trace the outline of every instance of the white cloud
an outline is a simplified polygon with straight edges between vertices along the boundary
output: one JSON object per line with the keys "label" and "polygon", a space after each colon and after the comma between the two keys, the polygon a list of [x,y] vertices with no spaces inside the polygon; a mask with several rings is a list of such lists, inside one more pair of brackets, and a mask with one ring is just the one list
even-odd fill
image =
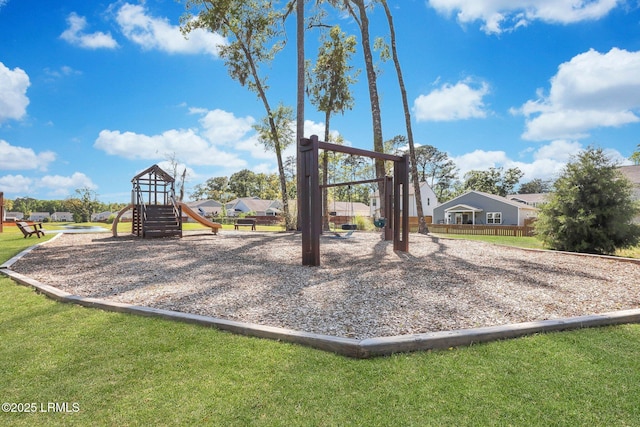
{"label": "white cloud", "polygon": [[623,4],[625,0],[428,0],[428,4],[442,14],[449,15],[456,13],[457,20],[462,24],[471,23],[477,21],[483,22],[482,30],[488,34],[497,34],[524,26],[533,21],[538,20],[549,23],[569,24],[589,20],[596,20],[605,16],[619,4]]}
{"label": "white cloud", "polygon": [[487,116],[488,112],[482,98],[489,93],[489,87],[486,82],[482,82],[478,85],[473,84],[469,79],[459,82],[454,85],[446,84],[426,95],[421,95],[415,100],[413,109],[417,121],[446,121],[461,120],[475,118],[483,118]]}
{"label": "white cloud", "polygon": [[189,34],[187,39],[181,34],[179,26],[171,25],[167,19],[150,16],[142,5],[135,5],[126,3],[117,11],[116,20],[125,36],[130,40],[148,50],[156,49],[170,53],[179,53],[192,54],[207,53],[218,57],[219,46],[226,44],[226,39],[220,35],[200,29],[195,30]]}
{"label": "white cloud", "polygon": [[26,94],[27,89],[30,85],[29,78],[25,71],[17,67],[12,70],[8,68],[0,61],[0,124],[9,119],[22,119],[26,113],[26,108],[29,104],[29,100]]}
{"label": "white cloud", "polygon": [[19,175],[8,175],[4,176],[0,176],[0,186],[6,194],[14,194],[18,195],[23,194],[28,194],[28,192],[32,191],[32,182],[33,182],[30,178]]}
{"label": "white cloud", "polygon": [[132,132],[125,132],[106,130],[101,131],[95,143],[94,147],[107,153],[129,159],[141,159],[152,160],[163,159],[175,153],[177,157],[188,164],[233,167],[246,167],[246,161],[231,153],[220,151],[203,138],[196,134],[194,130],[168,130],[159,135],[149,136]]}
{"label": "white cloud", "polygon": [[38,181],[37,186],[50,190],[48,195],[55,196],[67,196],[77,189],[82,188],[88,188],[93,190],[97,189],[97,187],[88,176],[80,172],[75,172],[72,176],[49,175],[43,177]]}
{"label": "white cloud", "polygon": [[510,162],[509,159],[504,151],[493,151],[475,150],[475,151],[459,156],[451,158],[459,169],[459,177],[461,178],[468,172],[472,170],[486,170],[492,167],[497,167],[502,166]]}
{"label": "white cloud", "polygon": [[[250,116],[239,118],[232,113],[218,109],[206,111],[205,115],[199,121],[203,129],[202,133],[213,145],[222,145],[240,140],[248,133],[253,130],[252,125],[255,124],[255,119]],[[198,112],[202,113],[204,111],[198,110],[190,110],[193,112]]]}
{"label": "white cloud", "polygon": [[103,48],[112,49],[118,47],[118,43],[113,38],[110,33],[97,32],[89,34],[83,32],[87,25],[86,18],[78,15],[73,11],[67,18],[68,27],[60,36],[60,38],[73,45],[89,49],[96,49]]}
{"label": "white cloud", "polygon": [[44,70],[45,74],[49,77],[49,80],[53,80],[60,79],[64,77],[76,75],[81,75],[83,72],[76,70],[69,66],[62,66],[58,69],[45,68]]}
{"label": "white cloud", "polygon": [[538,93],[539,99],[528,101],[518,110],[511,111],[523,114],[527,118],[526,129],[522,137],[529,140],[576,139],[583,138],[589,135],[588,131],[601,127],[617,127],[627,124],[640,122],[637,112],[640,108],[640,52],[634,52],[614,48],[604,55],[592,49],[575,57],[559,66],[557,74],[551,78],[551,87],[548,97]]}
{"label": "white cloud", "polygon": [[0,170],[26,170],[33,169],[46,170],[49,164],[56,159],[56,154],[51,151],[44,151],[37,154],[30,148],[28,148],[13,146],[6,141],[0,139]]}
{"label": "white cloud", "polygon": [[[459,178],[463,180],[464,174],[472,170],[487,170],[492,167],[501,167],[505,169],[517,167],[524,173],[521,183],[527,182],[537,178],[545,180],[554,180],[558,178],[566,164],[584,148],[582,144],[576,141],[556,140],[540,147],[527,149],[522,153],[531,155],[531,161],[517,161],[509,158],[504,151],[490,151],[478,150],[459,156],[451,158],[459,169]],[[623,164],[630,163],[619,152],[613,149],[607,149],[606,154],[613,160]]]}
{"label": "white cloud", "polygon": [[[179,175],[178,179],[180,179],[183,172],[186,168],[186,177],[185,181],[189,182],[195,179],[200,178],[198,174],[194,170],[183,163],[178,163],[176,166],[177,174]],[[158,166],[165,171],[173,175],[173,165],[170,160],[166,160],[157,163]]]}
{"label": "white cloud", "polygon": [[536,151],[535,151],[533,156],[535,160],[540,160],[549,159],[563,163],[568,161],[579,152],[583,149],[583,145],[576,141],[557,140],[541,147]]}

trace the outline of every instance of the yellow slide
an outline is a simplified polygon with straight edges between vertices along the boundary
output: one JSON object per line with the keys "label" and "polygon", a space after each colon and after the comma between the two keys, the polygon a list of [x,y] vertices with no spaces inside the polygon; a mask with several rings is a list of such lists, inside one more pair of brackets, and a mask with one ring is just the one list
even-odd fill
{"label": "yellow slide", "polygon": [[181,208],[183,213],[190,217],[201,224],[212,229],[213,234],[217,234],[218,229],[222,228],[222,225],[219,223],[213,222],[205,218],[194,211],[188,206],[182,202],[177,203]]}

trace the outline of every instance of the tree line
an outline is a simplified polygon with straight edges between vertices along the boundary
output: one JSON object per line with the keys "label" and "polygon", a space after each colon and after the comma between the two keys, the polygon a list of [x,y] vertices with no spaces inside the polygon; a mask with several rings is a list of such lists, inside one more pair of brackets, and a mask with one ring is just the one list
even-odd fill
{"label": "tree line", "polygon": [[[519,168],[492,167],[487,170],[472,170],[460,177],[458,168],[448,154],[430,145],[424,145],[415,148],[417,174],[419,182],[427,182],[434,191],[441,204],[468,191],[473,190],[504,196],[518,192],[524,194],[550,192],[552,185],[552,180],[535,179],[531,181],[520,183],[523,173]],[[211,199],[224,203],[235,198],[246,197],[257,197],[267,200],[281,200],[281,188],[277,173],[258,173],[245,169],[228,176],[211,177],[203,183],[196,185],[190,195],[193,200]],[[369,180],[375,177],[375,165],[370,159],[338,153],[321,153],[323,161],[321,176],[324,184]],[[336,187],[326,191],[325,207],[333,201],[351,201],[369,204],[370,194],[377,188],[372,183],[348,186]],[[295,158],[288,158],[285,162],[285,175],[289,200],[296,199],[296,177]],[[384,142],[384,151],[389,154],[406,154],[406,139],[403,135]],[[384,172],[391,175],[392,171],[389,169]],[[336,142],[341,143],[340,138]]]}
{"label": "tree line", "polygon": [[33,212],[46,212],[50,214],[57,212],[70,212],[73,214],[74,222],[89,222],[93,214],[106,211],[115,212],[123,208],[129,204],[125,203],[106,203],[100,202],[97,198],[97,193],[93,190],[89,188],[75,189],[75,195],[63,200],[40,200],[28,197],[20,197],[13,199],[5,199],[5,212],[22,212],[27,219]]}

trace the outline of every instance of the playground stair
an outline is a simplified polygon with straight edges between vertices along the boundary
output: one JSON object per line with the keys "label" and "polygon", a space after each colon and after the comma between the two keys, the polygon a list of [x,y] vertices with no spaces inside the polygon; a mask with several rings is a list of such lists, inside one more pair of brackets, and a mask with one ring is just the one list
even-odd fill
{"label": "playground stair", "polygon": [[182,237],[182,229],[181,218],[177,216],[172,205],[146,205],[145,208],[146,216],[146,220],[135,222],[134,223],[141,224],[143,237],[147,238],[156,237],[164,237],[177,236]]}

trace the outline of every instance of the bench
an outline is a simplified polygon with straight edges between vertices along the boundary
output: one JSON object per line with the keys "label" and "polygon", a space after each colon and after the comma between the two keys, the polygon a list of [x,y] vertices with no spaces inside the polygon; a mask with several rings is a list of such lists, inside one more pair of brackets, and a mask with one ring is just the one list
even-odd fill
{"label": "bench", "polygon": [[256,221],[255,219],[247,218],[240,218],[242,219],[237,219],[234,224],[234,229],[238,231],[238,227],[243,226],[250,226],[251,230],[255,231],[256,229]]}
{"label": "bench", "polygon": [[32,228],[28,223],[24,222],[16,222],[16,224],[21,231],[24,235],[24,238],[26,238],[36,234],[38,238],[39,238],[45,234],[41,223],[34,223]]}

